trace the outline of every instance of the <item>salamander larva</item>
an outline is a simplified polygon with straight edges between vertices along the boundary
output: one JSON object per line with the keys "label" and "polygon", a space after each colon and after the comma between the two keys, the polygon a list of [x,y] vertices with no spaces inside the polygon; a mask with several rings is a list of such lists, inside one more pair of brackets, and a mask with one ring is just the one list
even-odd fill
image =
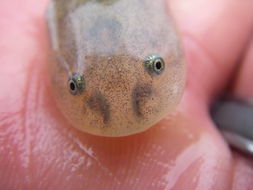
{"label": "salamander larva", "polygon": [[51,81],[57,104],[63,114],[75,128],[95,135],[116,137],[130,135],[144,131],[170,113],[174,111],[181,98],[185,82],[185,62],[177,31],[172,19],[169,14],[168,7],[165,0],[51,0],[48,10],[47,19],[51,48],[51,57],[49,65]]}

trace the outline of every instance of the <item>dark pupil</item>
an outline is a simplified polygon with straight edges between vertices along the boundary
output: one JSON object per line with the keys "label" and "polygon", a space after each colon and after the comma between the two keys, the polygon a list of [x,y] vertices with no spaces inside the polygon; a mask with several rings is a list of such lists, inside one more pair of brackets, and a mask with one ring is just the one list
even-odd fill
{"label": "dark pupil", "polygon": [[159,60],[155,62],[155,67],[158,71],[159,70],[162,68],[162,64],[160,60]]}
{"label": "dark pupil", "polygon": [[74,82],[72,82],[74,81],[70,82],[70,87],[71,91],[75,91],[76,90],[76,86]]}

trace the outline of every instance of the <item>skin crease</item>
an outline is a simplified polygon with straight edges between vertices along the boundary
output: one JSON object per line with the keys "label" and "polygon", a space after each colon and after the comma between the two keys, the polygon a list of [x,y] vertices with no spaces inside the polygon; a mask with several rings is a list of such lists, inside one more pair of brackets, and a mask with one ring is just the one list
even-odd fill
{"label": "skin crease", "polygon": [[[56,108],[47,80],[48,75],[45,69],[47,45],[46,32],[43,15],[48,1],[37,1],[27,0],[22,2],[15,0],[1,0],[0,5],[0,68],[0,89],[0,189],[89,189],[93,190],[102,189],[244,189],[252,189],[253,165],[252,158],[230,150],[210,120],[208,112],[208,108],[212,100],[228,86],[233,86],[232,93],[241,97],[252,98],[252,87],[243,82],[252,75],[252,48],[249,44],[252,34],[253,22],[252,1],[222,0],[195,0],[189,1],[179,0],[170,2],[174,14],[182,32],[188,65],[188,76],[186,89],[177,113],[167,117],[149,130],[141,134],[120,138],[107,138],[97,137],[79,132],[71,127]],[[208,9],[199,8],[204,6]]]}

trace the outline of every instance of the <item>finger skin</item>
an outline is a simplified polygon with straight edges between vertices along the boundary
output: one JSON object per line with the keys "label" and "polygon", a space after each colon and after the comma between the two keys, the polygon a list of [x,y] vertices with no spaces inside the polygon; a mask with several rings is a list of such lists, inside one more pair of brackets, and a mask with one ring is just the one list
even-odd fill
{"label": "finger skin", "polygon": [[233,154],[234,160],[234,174],[232,180],[233,182],[231,186],[231,190],[239,190],[243,188],[244,189],[248,190],[252,189],[253,184],[252,180],[253,176],[253,166],[252,157],[246,156],[248,155],[239,154],[238,152],[234,152]]}
{"label": "finger skin", "polygon": [[242,60],[243,63],[241,65],[238,72],[237,73],[237,77],[233,91],[234,95],[239,98],[243,99],[250,100],[253,98],[253,87],[252,89],[253,74],[252,70],[253,64],[253,35],[252,33],[250,43],[249,43],[245,54]]}
{"label": "finger skin", "polygon": [[[184,97],[180,106],[175,114],[167,117],[149,130],[140,134],[122,138],[103,138],[81,133],[70,126],[60,113],[53,100],[46,67],[47,59],[46,29],[43,15],[47,2],[43,1],[37,2],[28,0],[20,5],[18,0],[2,0],[0,4],[0,42],[0,64],[1,68],[0,83],[1,88],[0,95],[0,173],[0,189],[89,189],[93,190],[100,189],[224,189],[230,189],[232,178],[234,181],[233,168],[234,160],[227,146],[209,119],[207,105],[210,94],[205,91],[209,90],[215,92],[222,88],[228,80],[225,76],[229,76],[233,66],[224,65],[224,69],[217,71],[213,60],[200,44],[206,44],[204,39],[195,40],[191,36],[184,41],[189,67],[188,83]],[[221,80],[221,85],[213,90],[214,83]],[[248,177],[250,172],[246,173],[240,175]],[[240,46],[235,51],[239,56]],[[249,26],[245,24],[245,31]],[[20,13],[16,14],[17,7]],[[230,9],[236,9],[237,5]],[[224,39],[229,40],[233,37]]]}
{"label": "finger skin", "polygon": [[[252,0],[247,0],[239,2],[236,0],[215,0],[211,1],[205,0],[193,0],[189,1],[179,0],[171,0],[171,9],[182,32],[186,43],[193,41],[198,45],[205,59],[201,61],[197,59],[199,57],[200,51],[191,46],[186,51],[190,60],[189,64],[189,74],[193,81],[195,87],[199,94],[211,99],[225,88],[224,86],[228,85],[228,80],[233,76],[231,76],[237,69],[238,61],[250,39],[253,31],[253,14],[252,10],[253,4]],[[197,55],[193,53],[197,51]]]}

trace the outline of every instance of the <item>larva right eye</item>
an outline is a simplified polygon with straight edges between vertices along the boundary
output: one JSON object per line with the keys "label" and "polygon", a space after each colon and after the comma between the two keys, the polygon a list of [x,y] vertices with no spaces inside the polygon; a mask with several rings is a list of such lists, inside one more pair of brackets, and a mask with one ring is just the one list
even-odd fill
{"label": "larva right eye", "polygon": [[85,88],[85,84],[84,77],[78,73],[73,73],[68,82],[68,86],[69,90],[72,95],[77,95],[82,93]]}
{"label": "larva right eye", "polygon": [[152,75],[159,75],[163,72],[165,68],[165,64],[163,59],[159,55],[153,54],[151,55],[149,55],[146,59],[144,63],[144,65],[147,71]]}

